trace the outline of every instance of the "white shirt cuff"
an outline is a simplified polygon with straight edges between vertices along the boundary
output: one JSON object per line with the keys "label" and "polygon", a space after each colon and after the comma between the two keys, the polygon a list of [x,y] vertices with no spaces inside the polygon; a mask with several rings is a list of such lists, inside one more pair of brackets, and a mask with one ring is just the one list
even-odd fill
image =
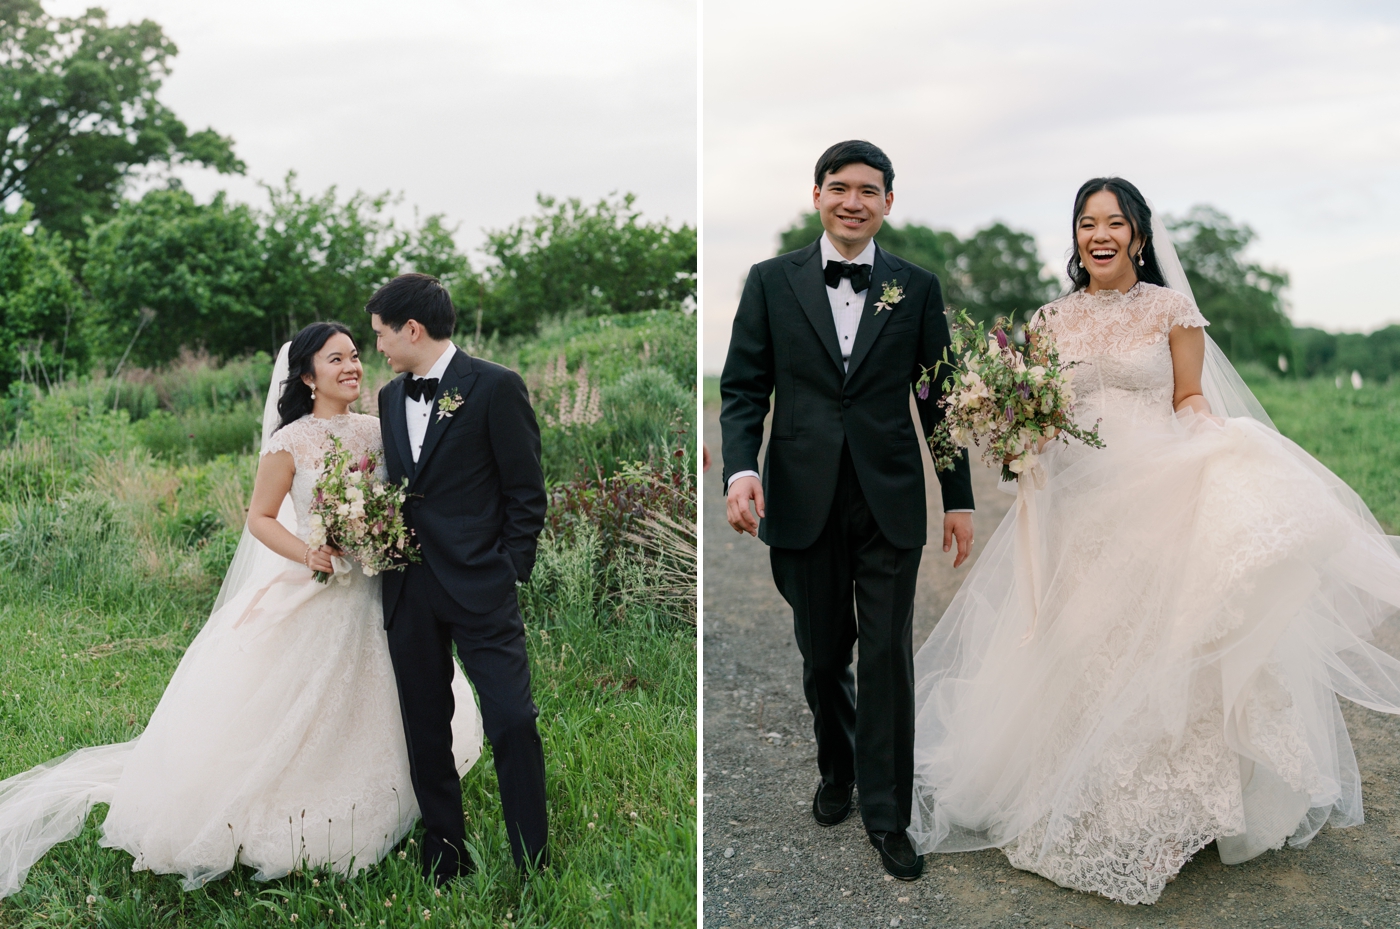
{"label": "white shirt cuff", "polygon": [[969,508],[970,509],[946,509],[944,514],[959,513],[968,513],[975,512],[974,510]]}
{"label": "white shirt cuff", "polygon": [[744,470],[735,473],[729,477],[726,487],[726,493],[736,479],[747,476],[757,478],[761,477],[758,472],[751,470]]}

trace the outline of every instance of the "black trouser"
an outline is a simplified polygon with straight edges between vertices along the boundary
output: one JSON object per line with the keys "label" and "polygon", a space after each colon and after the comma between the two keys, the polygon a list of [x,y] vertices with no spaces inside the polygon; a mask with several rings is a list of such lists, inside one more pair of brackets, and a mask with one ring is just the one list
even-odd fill
{"label": "black trouser", "polygon": [[[814,721],[819,770],[825,784],[858,786],[862,818],[869,831],[903,831],[909,826],[912,797],[914,714],[912,638],[913,602],[922,549],[899,549],[889,543],[874,520],[857,479],[848,449],[843,449],[836,492],[829,517],[816,543],[805,549],[770,549],[775,582],[794,612],[794,631],[803,660],[803,687]],[[851,677],[852,647],[859,641],[858,673]]]}
{"label": "black trouser", "polygon": [[470,613],[451,597],[425,564],[409,565],[387,635],[398,688],[414,788],[426,830],[422,851],[425,874],[443,881],[462,873],[465,833],[460,784],[452,753],[451,721],[453,713],[451,646],[454,642],[466,674],[479,696],[484,733],[491,745],[511,850],[518,867],[527,859],[541,864],[547,836],[544,757],[535,722],[538,712],[532,698],[524,629],[514,592],[498,609],[488,613]]}

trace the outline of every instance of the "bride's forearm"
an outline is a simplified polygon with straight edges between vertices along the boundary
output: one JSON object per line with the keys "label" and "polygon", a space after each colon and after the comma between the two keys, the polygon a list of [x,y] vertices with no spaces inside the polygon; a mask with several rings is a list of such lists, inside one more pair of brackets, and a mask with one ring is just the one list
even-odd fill
{"label": "bride's forearm", "polygon": [[249,514],[248,527],[250,534],[265,546],[286,559],[305,564],[308,545],[285,527],[274,517],[255,514]]}
{"label": "bride's forearm", "polygon": [[1203,415],[1210,415],[1212,411],[1209,403],[1203,395],[1196,393],[1182,398],[1175,403],[1175,411],[1180,412],[1187,408]]}

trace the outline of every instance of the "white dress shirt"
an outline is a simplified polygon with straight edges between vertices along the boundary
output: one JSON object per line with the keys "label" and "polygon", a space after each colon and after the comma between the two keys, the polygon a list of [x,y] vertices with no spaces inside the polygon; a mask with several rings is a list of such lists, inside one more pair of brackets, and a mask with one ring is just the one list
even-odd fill
{"label": "white dress shirt", "polygon": [[[405,395],[406,424],[414,463],[418,462],[422,446],[434,407],[434,398],[429,397],[419,401]],[[435,378],[440,381],[457,349],[450,341],[447,347],[424,377]]]}
{"label": "white dress shirt", "polygon": [[[842,277],[835,288],[827,286],[826,290],[832,311],[844,367],[848,368],[852,348],[864,307],[866,291],[855,292],[850,278]],[[873,237],[855,259],[847,259],[839,251],[824,232],[819,241],[823,270],[829,261],[846,262],[873,266],[877,247]],[[759,474],[752,470],[743,470],[730,476],[726,489],[738,478],[748,476],[758,478]],[[967,509],[954,509],[946,512],[973,512]]]}
{"label": "white dress shirt", "polygon": [[[842,277],[835,288],[828,286],[826,290],[832,311],[844,367],[848,367],[853,344],[859,325],[867,291],[855,292],[850,278]],[[840,263],[848,261],[852,264],[873,266],[877,245],[872,237],[862,252],[854,259],[846,259],[824,233],[820,240],[822,268],[831,260]]]}

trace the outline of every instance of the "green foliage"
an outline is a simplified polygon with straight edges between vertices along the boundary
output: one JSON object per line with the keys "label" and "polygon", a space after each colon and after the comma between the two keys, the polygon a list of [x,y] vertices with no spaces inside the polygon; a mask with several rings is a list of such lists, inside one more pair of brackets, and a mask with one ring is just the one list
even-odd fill
{"label": "green foliage", "polygon": [[[911,223],[900,226],[886,222],[875,239],[882,248],[939,276],[947,307],[967,310],[974,320],[988,324],[1000,316],[1022,321],[1057,295],[1056,281],[1043,269],[1033,237],[998,222],[976,232],[965,240],[950,232]],[[780,234],[780,253],[801,249],[816,240],[823,232],[819,214],[812,212],[806,214]]]}
{"label": "green foliage", "polygon": [[[560,484],[588,477],[610,476],[638,458],[653,460],[695,460],[693,386],[696,367],[696,316],[676,311],[661,311],[652,313],[580,319],[548,325],[537,339],[513,346],[487,345],[486,352],[492,359],[523,371],[542,430],[543,462],[547,483]],[[657,401],[649,405],[638,399],[645,390]],[[620,382],[633,378],[625,389]]]}
{"label": "green foliage", "polygon": [[1367,382],[1385,382],[1400,370],[1400,325],[1391,325],[1368,334],[1354,333],[1332,333],[1313,328],[1296,328],[1292,330],[1294,368],[1299,375],[1306,377],[1348,375],[1353,371],[1360,373]]}
{"label": "green foliage", "polygon": [[1201,312],[1211,322],[1210,335],[1233,362],[1256,361],[1275,369],[1279,358],[1292,359],[1293,352],[1292,328],[1283,307],[1281,292],[1288,286],[1288,274],[1248,262],[1241,255],[1256,235],[1248,225],[1234,223],[1229,217],[1209,206],[1194,206],[1184,218],[1166,218],[1178,254]]}
{"label": "green foliage", "polygon": [[0,213],[0,391],[18,377],[47,385],[62,384],[72,366],[80,369],[88,354],[81,335],[85,303],[78,285],[68,268],[69,245],[40,226],[31,225],[32,209],[27,203],[15,214]]}
{"label": "green foliage", "polygon": [[[538,196],[539,213],[503,230],[490,232],[483,250],[494,263],[486,271],[486,293],[483,308],[483,332],[506,336],[533,332],[542,322],[573,315],[629,314],[655,309],[676,309],[696,299],[697,243],[695,228],[685,224],[675,229],[661,222],[644,222],[631,193],[586,207],[577,199],[558,200],[542,195]],[[476,283],[463,280],[454,291],[454,301],[467,310],[476,306],[480,297]]]}
{"label": "green foliage", "polygon": [[1400,531],[1400,470],[1394,466],[1400,454],[1400,382],[1367,384],[1355,391],[1347,379],[1339,386],[1332,378],[1286,379],[1258,372],[1246,374],[1250,386],[1280,430],[1334,472],[1362,497],[1389,534]]}
{"label": "green foliage", "polygon": [[[157,364],[175,359],[182,346],[202,346],[219,355],[236,355],[250,348],[249,333],[267,332],[266,313],[257,296],[265,265],[256,215],[246,205],[230,205],[220,193],[207,205],[199,205],[189,193],[180,189],[151,190],[140,201],[123,201],[112,220],[92,230],[83,274],[94,296],[94,321],[104,356],[118,360],[129,346],[132,363]],[[266,335],[257,345],[266,346],[270,340]]]}
{"label": "green foliage", "polygon": [[417,230],[401,230],[386,212],[396,201],[387,193],[371,196],[359,191],[340,202],[335,186],[318,196],[307,196],[296,187],[296,173],[289,173],[281,187],[265,185],[270,206],[261,220],[259,235],[265,262],[258,299],[270,322],[266,337],[251,329],[245,332],[243,350],[258,346],[274,351],[302,327],[317,320],[338,320],[350,326],[362,346],[373,346],[373,334],[363,307],[375,290],[397,274],[410,270],[448,275],[446,283],[471,277],[466,258],[458,253],[440,215],[429,216]]}
{"label": "green foliage", "polygon": [[232,140],[208,129],[194,133],[156,97],[178,49],[152,20],[111,26],[103,9],[94,7],[75,17],[48,16],[36,0],[4,0],[0,5],[0,137],[7,141],[0,153],[0,203],[15,195],[34,204],[36,217],[50,230],[70,240],[84,236],[84,218],[101,219],[116,212],[126,180],[138,170],[184,162],[203,164],[225,173],[242,173],[245,165],[233,155]]}

